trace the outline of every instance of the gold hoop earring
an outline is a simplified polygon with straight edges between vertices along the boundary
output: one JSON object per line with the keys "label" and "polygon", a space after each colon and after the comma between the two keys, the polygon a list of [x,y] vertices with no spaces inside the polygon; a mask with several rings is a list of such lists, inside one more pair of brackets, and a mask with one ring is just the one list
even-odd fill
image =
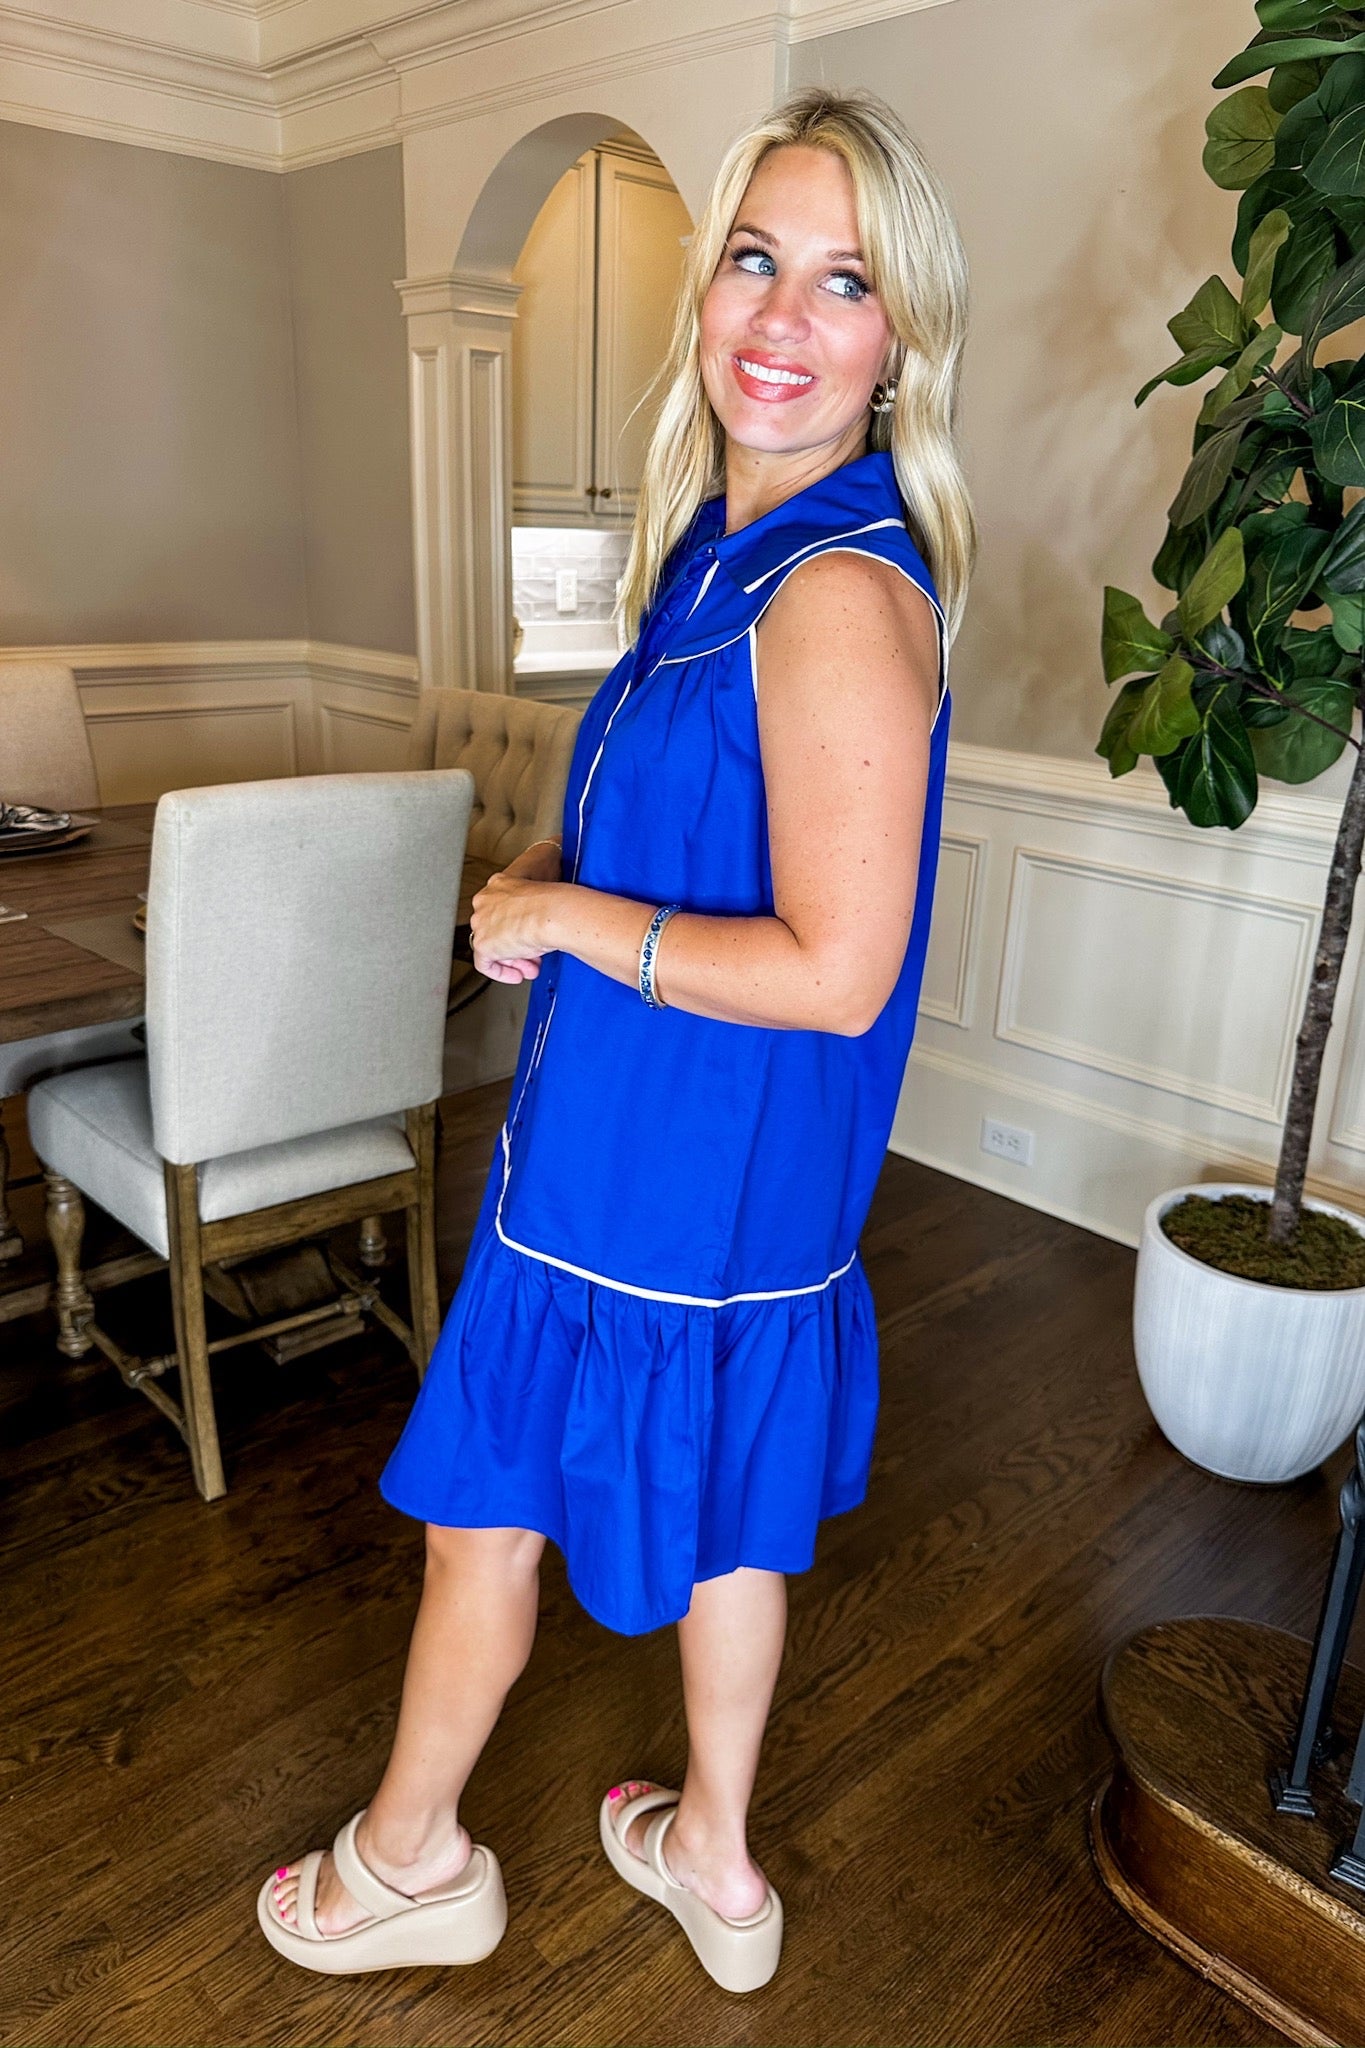
{"label": "gold hoop earring", "polygon": [[880,380],[874,385],[871,397],[871,408],[874,412],[883,413],[890,411],[894,406],[898,387],[897,380],[893,378],[884,383]]}

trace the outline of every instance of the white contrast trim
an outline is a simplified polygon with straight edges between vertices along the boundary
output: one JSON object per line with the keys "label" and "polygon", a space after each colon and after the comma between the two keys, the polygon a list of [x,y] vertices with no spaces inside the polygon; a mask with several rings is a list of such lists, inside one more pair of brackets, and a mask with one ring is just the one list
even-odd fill
{"label": "white contrast trim", "polygon": [[751,594],[760,588],[762,584],[800,561],[803,557],[837,545],[844,540],[856,538],[869,532],[904,526],[904,521],[892,515],[879,521],[868,523],[839,535],[829,536],[806,544],[755,580],[743,586],[746,594]]}
{"label": "white contrast trim", "polygon": [[857,1255],[857,1247],[845,1263],[820,1282],[790,1289],[740,1292],[725,1297],[713,1298],[646,1288],[618,1280],[524,1245],[509,1237],[502,1225],[502,1208],[510,1176],[511,1161],[508,1129],[505,1123],[501,1132],[504,1161],[503,1179],[494,1219],[497,1236],[509,1249],[580,1278],[635,1297],[690,1306],[714,1309],[738,1302],[786,1299],[822,1291],[851,1267]]}
{"label": "white contrast trim", "polygon": [[[870,550],[849,546],[844,538],[826,543],[815,544],[815,553],[845,552],[888,564],[906,577],[931,605],[937,621],[939,650],[939,694],[930,730],[932,735],[948,694],[949,648],[945,615],[936,597],[903,565]],[[740,632],[714,646],[673,657],[662,657],[656,667],[703,659],[748,637],[750,641],[755,701],[757,697],[756,629],[768,605],[778,593],[775,589],[765,600],[754,620]],[[900,521],[892,519],[875,523],[877,528],[900,525]],[[756,589],[767,576],[744,588],[748,593]],[[798,563],[794,555],[778,568]],[[813,549],[804,549],[799,553],[809,559]],[[863,528],[859,532],[872,531],[876,528]]]}
{"label": "white contrast trim", "polygon": [[704,575],[693,602],[685,618],[690,618],[700,604],[719,566],[718,558],[711,565]]}

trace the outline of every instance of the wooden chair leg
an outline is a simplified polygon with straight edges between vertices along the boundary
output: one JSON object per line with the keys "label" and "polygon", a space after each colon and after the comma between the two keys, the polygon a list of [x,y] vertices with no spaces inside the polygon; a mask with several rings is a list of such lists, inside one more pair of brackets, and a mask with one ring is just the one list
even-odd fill
{"label": "wooden chair leg", "polygon": [[417,1343],[419,1381],[423,1377],[439,1332],[440,1319],[435,1230],[435,1104],[407,1112],[407,1133],[418,1167],[418,1202],[405,1212],[409,1287],[413,1331]]}
{"label": "wooden chair leg", "polygon": [[56,1259],[57,1273],[54,1301],[59,1323],[58,1348],[67,1357],[80,1358],[90,1350],[93,1341],[86,1329],[93,1316],[93,1300],[82,1278],[81,1259],[85,1214],[81,1193],[70,1181],[50,1171],[45,1171],[47,1190],[46,1221]]}
{"label": "wooden chair leg", "polygon": [[195,1485],[203,1499],[209,1502],[225,1495],[226,1487],[214,1409],[206,1331],[198,1195],[197,1166],[166,1163],[164,1167],[170,1255],[169,1270],[182,1402]]}
{"label": "wooden chair leg", "polygon": [[362,1220],[359,1239],[359,1257],[362,1264],[368,1268],[375,1269],[384,1266],[387,1252],[387,1240],[381,1216],[369,1216]]}
{"label": "wooden chair leg", "polygon": [[10,1154],[3,1121],[3,1104],[0,1104],[0,1263],[19,1257],[24,1248],[24,1241],[14,1222],[8,1206],[7,1191],[10,1162]]}

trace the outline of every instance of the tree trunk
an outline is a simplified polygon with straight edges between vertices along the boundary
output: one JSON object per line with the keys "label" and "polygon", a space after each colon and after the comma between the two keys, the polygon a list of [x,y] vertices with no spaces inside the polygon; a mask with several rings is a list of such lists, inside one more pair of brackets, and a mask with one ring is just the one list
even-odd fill
{"label": "tree trunk", "polygon": [[[1331,1025],[1365,843],[1365,749],[1362,745],[1357,754],[1332,857],[1314,966],[1296,1046],[1293,1076],[1267,1233],[1272,1242],[1285,1243],[1298,1224],[1324,1053]],[[1357,701],[1365,706],[1365,688],[1358,684]]]}

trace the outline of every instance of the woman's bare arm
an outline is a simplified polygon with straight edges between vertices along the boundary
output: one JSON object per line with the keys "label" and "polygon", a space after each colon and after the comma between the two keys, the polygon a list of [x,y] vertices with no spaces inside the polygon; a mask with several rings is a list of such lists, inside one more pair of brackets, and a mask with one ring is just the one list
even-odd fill
{"label": "woman's bare arm", "polygon": [[[725,1021],[856,1035],[870,1027],[890,994],[903,957],[912,915],[939,662],[936,621],[928,600],[897,569],[868,558],[831,551],[793,571],[758,628],[758,710],[776,914],[727,918],[679,911],[664,929],[656,959],[655,986],[668,1005]],[[482,902],[484,953],[566,950],[620,982],[636,984],[640,945],[655,905],[573,884],[511,884],[500,902]],[[499,878],[480,897],[493,898]]]}

